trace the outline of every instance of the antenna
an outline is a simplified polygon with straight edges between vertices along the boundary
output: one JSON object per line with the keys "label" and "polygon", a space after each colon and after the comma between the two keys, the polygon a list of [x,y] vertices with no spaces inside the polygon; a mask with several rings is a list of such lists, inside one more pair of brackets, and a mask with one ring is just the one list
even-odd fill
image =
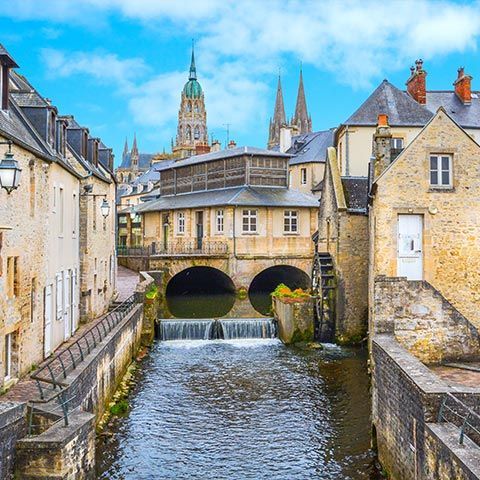
{"label": "antenna", "polygon": [[224,148],[228,148],[228,146],[230,138],[230,129],[231,123],[226,123],[222,125],[226,127],[226,136],[227,134],[226,143],[226,147]]}

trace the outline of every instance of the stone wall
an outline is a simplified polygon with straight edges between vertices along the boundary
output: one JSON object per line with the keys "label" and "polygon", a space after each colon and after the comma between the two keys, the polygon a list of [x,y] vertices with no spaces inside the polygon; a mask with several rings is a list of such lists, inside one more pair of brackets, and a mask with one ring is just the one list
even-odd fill
{"label": "stone wall", "polygon": [[[440,406],[446,395],[451,392],[460,393],[464,395],[478,395],[480,389],[449,387],[432,371],[401,346],[392,335],[373,335],[371,350],[372,372],[372,420],[379,460],[391,479],[398,480],[414,479],[419,480],[431,480],[435,478],[442,480],[479,478],[470,474],[478,460],[480,449],[477,445],[473,447],[475,453],[473,465],[470,449],[459,448],[458,441],[460,429],[452,425],[453,430],[449,433],[445,431],[446,426],[451,424],[437,423]],[[456,476],[449,476],[453,471]],[[457,438],[454,443],[451,438]]]}
{"label": "stone wall", "polygon": [[[480,302],[480,228],[479,216],[480,188],[478,177],[480,166],[480,146],[463,130],[454,123],[444,111],[439,111],[434,118],[376,181],[374,188],[375,194],[370,212],[371,220],[372,255],[371,262],[373,266],[372,279],[379,275],[397,276],[397,223],[399,214],[417,214],[423,216],[423,278],[436,288],[447,300],[476,326],[480,326],[480,312],[478,306]],[[453,171],[453,184],[451,188],[433,188],[430,184],[430,153],[443,153],[452,155]]]}
{"label": "stone wall", "polygon": [[10,474],[13,470],[15,458],[15,445],[18,439],[23,437],[27,434],[26,411],[26,403],[8,402],[0,402],[0,479],[10,479]]}
{"label": "stone wall", "polygon": [[375,281],[375,289],[372,331],[376,333],[392,333],[403,346],[424,363],[437,363],[447,360],[476,359],[480,354],[480,338],[478,330],[451,304],[431,285],[425,281],[408,281],[404,278],[389,278],[380,276]]}
{"label": "stone wall", "polygon": [[278,328],[278,335],[281,341],[285,344],[292,344],[304,342],[310,342],[314,340],[314,304],[313,299],[309,298],[302,301],[289,301],[292,299],[286,299],[273,297],[273,301],[274,317],[277,322]]}

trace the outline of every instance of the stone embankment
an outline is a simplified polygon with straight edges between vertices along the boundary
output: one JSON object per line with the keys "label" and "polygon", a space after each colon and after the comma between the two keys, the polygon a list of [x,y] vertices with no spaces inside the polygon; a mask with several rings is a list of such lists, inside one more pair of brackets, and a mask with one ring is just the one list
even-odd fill
{"label": "stone embankment", "polygon": [[[95,426],[105,412],[120,382],[142,345],[151,344],[154,335],[151,302],[147,297],[154,280],[146,274],[141,273],[135,296],[126,307],[119,306],[102,319],[81,329],[68,344],[57,352],[34,373],[33,378],[44,378],[36,382],[30,379],[23,380],[10,392],[0,398],[0,479],[21,478],[25,480],[54,479],[85,479],[94,478],[95,446]],[[127,290],[138,283],[138,274],[121,271],[125,276],[121,300],[125,300]],[[43,390],[43,401],[40,395],[38,383]],[[44,377],[46,372],[52,378]]]}

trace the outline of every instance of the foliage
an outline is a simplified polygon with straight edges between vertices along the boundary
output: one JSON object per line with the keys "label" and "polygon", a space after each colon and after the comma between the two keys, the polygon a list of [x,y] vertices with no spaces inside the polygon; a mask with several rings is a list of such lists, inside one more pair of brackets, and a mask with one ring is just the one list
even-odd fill
{"label": "foliage", "polygon": [[152,283],[147,293],[146,294],[146,298],[149,299],[155,299],[159,292],[158,286],[154,283]]}
{"label": "foliage", "polygon": [[305,290],[298,288],[292,291],[289,287],[282,283],[281,282],[276,288],[272,294],[272,296],[279,298],[305,299],[310,297],[310,292]]}
{"label": "foliage", "polygon": [[248,294],[248,290],[244,287],[239,287],[237,291],[237,298],[240,300],[244,300],[247,298]]}
{"label": "foliage", "polygon": [[110,413],[113,415],[118,416],[123,415],[128,412],[129,405],[127,400],[123,399],[119,401],[110,406]]}

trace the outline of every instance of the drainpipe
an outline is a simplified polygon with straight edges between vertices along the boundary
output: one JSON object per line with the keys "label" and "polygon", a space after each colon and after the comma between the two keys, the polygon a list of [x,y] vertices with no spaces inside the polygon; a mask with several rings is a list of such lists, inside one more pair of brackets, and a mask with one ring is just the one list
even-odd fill
{"label": "drainpipe", "polygon": [[346,125],[345,144],[345,151],[346,171],[346,176],[349,176],[350,172],[349,157],[349,129],[348,125]]}

